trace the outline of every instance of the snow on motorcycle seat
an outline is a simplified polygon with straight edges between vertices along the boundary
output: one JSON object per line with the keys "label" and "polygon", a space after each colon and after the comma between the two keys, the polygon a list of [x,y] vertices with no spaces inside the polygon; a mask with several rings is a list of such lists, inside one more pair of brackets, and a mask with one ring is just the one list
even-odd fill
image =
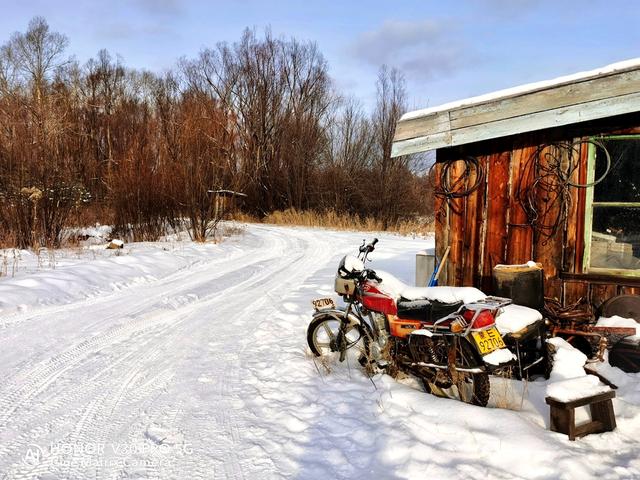
{"label": "snow on motorcycle seat", "polygon": [[[459,306],[461,302],[465,304],[481,301],[487,297],[482,291],[473,287],[452,287],[448,286],[426,287],[413,287],[406,284],[388,272],[377,270],[377,274],[382,280],[379,287],[382,291],[397,298],[399,315],[401,317],[414,319],[423,319],[427,314],[426,310],[434,307],[434,302],[438,303],[437,309],[447,309],[449,305],[455,305]],[[540,312],[532,308],[520,305],[511,304],[501,308],[496,318],[496,326],[502,335],[513,335],[530,330],[536,330],[543,317]],[[409,311],[408,315],[417,315],[404,317],[403,310]],[[437,312],[431,312],[430,318],[436,318]]]}
{"label": "snow on motorcycle seat", "polygon": [[487,297],[484,293],[478,289],[473,287],[452,287],[448,286],[426,287],[413,287],[406,284],[391,274],[381,270],[377,270],[376,273],[382,280],[379,286],[384,292],[395,297],[397,299],[403,299],[412,301],[421,300],[425,300],[436,301],[441,303],[450,304],[461,302],[466,303],[470,303],[482,300]]}

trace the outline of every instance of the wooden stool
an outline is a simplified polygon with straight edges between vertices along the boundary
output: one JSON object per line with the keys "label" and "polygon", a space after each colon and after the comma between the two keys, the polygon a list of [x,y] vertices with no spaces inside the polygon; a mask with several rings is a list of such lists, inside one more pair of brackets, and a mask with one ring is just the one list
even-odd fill
{"label": "wooden stool", "polygon": [[[567,434],[571,441],[591,433],[600,433],[614,430],[616,427],[616,423],[612,400],[615,396],[615,391],[611,391],[566,402],[560,401],[550,397],[546,397],[546,402],[550,407],[550,430],[556,432]],[[592,417],[591,421],[583,425],[576,427],[575,422],[575,408],[588,405]]]}

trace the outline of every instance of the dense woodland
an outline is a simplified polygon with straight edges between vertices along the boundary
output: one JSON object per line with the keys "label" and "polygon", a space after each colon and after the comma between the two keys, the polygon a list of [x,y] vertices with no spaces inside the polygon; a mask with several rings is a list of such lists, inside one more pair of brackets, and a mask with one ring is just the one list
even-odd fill
{"label": "dense woodland", "polygon": [[68,226],[100,222],[114,224],[119,234],[135,239],[156,239],[169,228],[188,227],[194,239],[204,240],[215,223],[211,190],[224,189],[245,192],[244,212],[258,219],[275,211],[290,209],[337,212],[365,218],[377,218],[386,229],[407,218],[430,217],[430,183],[418,157],[391,158],[390,151],[396,121],[406,108],[404,81],[399,72],[381,67],[377,80],[377,102],[371,114],[366,113],[356,100],[339,95],[328,73],[327,62],[315,44],[275,37],[268,31],[261,36],[248,29],[235,44],[221,43],[200,53],[196,58],[182,58],[170,72],[159,74],[126,68],[121,58],[103,50],[83,65],[69,56],[67,37],[51,30],[43,18],[33,18],[25,33],[14,33],[0,49],[0,245],[25,247],[58,246]]}

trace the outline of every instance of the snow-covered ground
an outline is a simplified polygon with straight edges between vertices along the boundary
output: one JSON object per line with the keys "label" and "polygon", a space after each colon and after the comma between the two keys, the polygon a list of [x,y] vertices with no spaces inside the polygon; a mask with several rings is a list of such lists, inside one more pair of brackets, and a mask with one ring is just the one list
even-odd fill
{"label": "snow-covered ground", "polygon": [[[178,241],[126,245],[123,250],[81,249],[56,253],[55,269],[22,255],[14,274],[0,278],[0,479],[226,478],[231,479],[293,478],[639,478],[640,378],[609,367],[603,369],[620,386],[615,402],[618,430],[569,442],[566,436],[548,431],[547,383],[493,379],[491,407],[484,409],[425,394],[415,385],[379,376],[369,380],[354,363],[322,365],[308,354],[305,337],[313,297],[332,295],[332,279],[340,256],[354,252],[365,234],[252,225],[244,233],[217,244],[199,245]],[[415,253],[433,242],[381,234],[372,264],[412,284]]]}

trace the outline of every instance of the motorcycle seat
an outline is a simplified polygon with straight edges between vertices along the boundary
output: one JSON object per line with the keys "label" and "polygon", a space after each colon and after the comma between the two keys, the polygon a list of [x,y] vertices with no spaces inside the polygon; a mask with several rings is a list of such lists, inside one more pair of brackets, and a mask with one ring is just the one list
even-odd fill
{"label": "motorcycle seat", "polygon": [[417,320],[428,323],[432,323],[450,314],[455,312],[463,305],[462,301],[451,303],[441,302],[437,300],[428,300],[424,299],[416,300],[411,300],[401,297],[397,302],[397,313],[399,318],[404,319]]}

